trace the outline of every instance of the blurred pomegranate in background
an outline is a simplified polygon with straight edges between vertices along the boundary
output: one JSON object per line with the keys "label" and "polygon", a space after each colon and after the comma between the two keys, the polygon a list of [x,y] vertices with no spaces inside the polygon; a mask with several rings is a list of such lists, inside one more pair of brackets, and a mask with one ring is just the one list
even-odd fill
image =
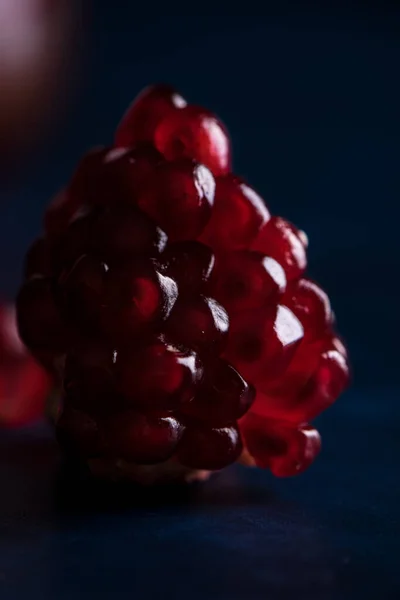
{"label": "blurred pomegranate in background", "polygon": [[14,306],[2,304],[0,308],[0,427],[10,428],[27,425],[41,418],[44,412],[46,400],[51,388],[51,380],[49,376],[30,354],[20,339],[17,330]]}
{"label": "blurred pomegranate in background", "polygon": [[[10,163],[15,162],[17,156],[38,141],[63,106],[65,95],[70,86],[72,55],[70,51],[73,34],[77,31],[77,12],[78,3],[72,0],[0,0],[0,80],[1,84],[0,105],[0,154],[2,165],[6,172]],[[76,48],[76,38],[73,46]]]}

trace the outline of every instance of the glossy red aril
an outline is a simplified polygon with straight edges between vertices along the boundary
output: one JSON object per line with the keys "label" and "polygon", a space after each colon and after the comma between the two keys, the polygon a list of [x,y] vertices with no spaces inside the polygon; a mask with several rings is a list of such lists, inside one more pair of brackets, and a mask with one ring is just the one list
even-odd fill
{"label": "glossy red aril", "polygon": [[300,423],[312,420],[333,403],[349,384],[350,375],[346,355],[336,348],[337,338],[329,336],[327,338],[311,343],[305,341],[300,346],[286,372],[284,380],[271,387],[267,394],[258,393],[252,411],[267,417],[285,420],[289,422]]}
{"label": "glossy red aril", "polygon": [[232,463],[240,456],[242,449],[242,441],[237,425],[232,425],[218,428],[214,428],[209,425],[203,424],[191,425],[186,428],[178,448],[178,457],[181,463],[186,466],[197,469],[203,469],[216,470],[221,469]]}
{"label": "glossy red aril", "polygon": [[302,233],[293,225],[287,221],[279,217],[272,217],[264,227],[260,231],[258,235],[252,243],[251,248],[274,258],[285,270],[288,281],[291,281],[301,276],[305,270],[307,265],[306,247]]}
{"label": "glossy red aril", "polygon": [[222,349],[225,343],[229,327],[229,320],[227,312],[217,301],[212,298],[199,295],[192,298],[184,298],[178,301],[165,325],[164,330],[173,341],[200,352],[204,351],[210,355],[218,354]]}
{"label": "glossy red aril", "polygon": [[185,159],[162,164],[152,178],[150,178],[140,194],[138,200],[139,207],[162,227],[172,240],[194,239],[200,234],[210,217],[214,200],[215,184],[214,177],[208,168],[189,159]]}
{"label": "glossy red aril", "polygon": [[139,142],[150,142],[154,141],[155,130],[162,119],[185,107],[187,103],[184,99],[175,89],[168,85],[159,84],[145,88],[135,99],[128,109],[123,118],[118,126],[115,136],[115,145],[121,147],[130,147],[135,145]]}
{"label": "glossy red aril", "polygon": [[182,404],[191,400],[195,394],[196,389],[203,377],[203,366],[195,353],[191,351],[180,349],[161,339],[133,351],[126,349],[119,352],[116,362],[116,384],[118,389],[130,405],[144,411],[172,410],[177,408]]}
{"label": "glossy red aril", "polygon": [[303,278],[294,282],[289,286],[282,300],[283,304],[289,307],[299,319],[302,323],[305,331],[305,338],[310,339],[314,339],[321,338],[326,332],[332,324],[332,312],[330,302],[326,293],[315,283],[307,279]]}
{"label": "glossy red aril", "polygon": [[179,421],[172,416],[165,416],[147,415],[132,411],[128,411],[118,415],[111,420],[108,426],[106,435],[111,451],[117,456],[130,462],[141,464],[155,464],[167,460],[174,452],[183,432],[183,427]]}
{"label": "glossy red aril", "polygon": [[283,376],[295,352],[303,337],[303,328],[300,322],[290,310],[281,305],[267,311],[251,311],[239,314],[232,319],[225,356],[241,374],[255,385],[257,389],[268,389],[268,385],[279,377]]}
{"label": "glossy red aril", "polygon": [[261,229],[270,220],[270,214],[263,200],[254,189],[238,177],[232,174],[216,178],[216,187],[214,207],[211,218],[200,239],[215,249],[228,250],[235,250],[248,248],[255,239]]}
{"label": "glossy red aril", "polygon": [[97,256],[108,263],[117,262],[140,256],[155,256],[164,250],[167,242],[167,236],[164,231],[157,226],[155,222],[142,212],[133,206],[124,206],[105,211],[98,219],[94,229],[93,251]]}
{"label": "glossy red aril", "polygon": [[136,260],[112,268],[107,272],[106,279],[105,295],[101,317],[101,330],[112,339],[129,341],[130,337],[148,332],[161,324],[169,315],[174,305],[178,295],[178,289],[176,283],[169,277],[162,275],[151,260]]}
{"label": "glossy red aril", "polygon": [[234,422],[241,417],[248,411],[254,400],[255,396],[255,390],[253,386],[247,383],[235,369],[228,363],[220,358],[215,368],[212,369],[204,383],[196,394],[192,402],[186,405],[183,409],[186,414],[202,421],[210,423],[214,425],[226,425]]}
{"label": "glossy red aril", "polygon": [[283,268],[273,259],[255,251],[242,250],[229,253],[218,257],[211,282],[212,295],[232,314],[236,312],[262,308],[272,304],[276,304],[285,291],[286,285],[286,277]]}
{"label": "glossy red aril", "polygon": [[276,477],[287,477],[299,474],[309,467],[320,452],[321,446],[321,440],[318,431],[307,425],[303,425],[296,427],[277,421],[269,420],[250,413],[241,420],[240,427],[246,448],[260,468],[269,468]]}
{"label": "glossy red aril", "polygon": [[190,240],[188,241],[177,242],[168,245],[162,256],[162,260],[166,274],[177,282],[180,296],[183,294],[192,295],[201,291],[209,280],[213,270],[215,261],[215,256],[211,249],[207,246],[197,241]]}
{"label": "glossy red aril", "polygon": [[167,160],[174,160],[184,158],[193,159],[207,166],[215,176],[223,175],[230,171],[231,165],[231,153],[230,140],[226,128],[214,114],[198,106],[189,105],[179,110],[173,111],[160,122],[155,131],[155,144],[158,150],[164,155]]}
{"label": "glossy red aril", "polygon": [[32,350],[47,350],[54,351],[64,349],[68,335],[66,327],[61,317],[60,312],[56,304],[54,293],[54,289],[52,280],[44,278],[34,278],[25,283],[22,287],[18,295],[16,302],[19,333],[24,343]]}
{"label": "glossy red aril", "polygon": [[43,224],[45,232],[50,238],[56,238],[67,229],[70,220],[79,207],[79,200],[69,194],[67,190],[61,190],[54,198],[45,211]]}
{"label": "glossy red aril", "polygon": [[58,282],[59,298],[65,316],[68,321],[84,329],[90,329],[98,325],[102,304],[104,300],[106,275],[108,271],[108,266],[96,258],[88,255],[84,255],[79,258],[71,269],[63,272],[60,277]]}
{"label": "glossy red aril", "polygon": [[68,354],[64,370],[64,388],[67,395],[67,400],[69,404],[95,415],[106,414],[117,410],[120,404],[119,399],[115,391],[114,380],[114,372],[116,356],[116,350],[101,343],[93,340],[82,339]]}

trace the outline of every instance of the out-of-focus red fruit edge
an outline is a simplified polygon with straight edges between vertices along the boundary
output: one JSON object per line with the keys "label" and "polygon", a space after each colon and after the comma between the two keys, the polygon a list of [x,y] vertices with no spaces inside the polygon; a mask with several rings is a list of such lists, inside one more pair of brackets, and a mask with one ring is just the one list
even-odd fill
{"label": "out-of-focus red fruit edge", "polygon": [[0,307],[0,429],[13,429],[28,426],[43,418],[47,401],[52,387],[52,381],[50,376],[34,359],[19,338],[16,322],[15,309],[13,305],[2,303]]}

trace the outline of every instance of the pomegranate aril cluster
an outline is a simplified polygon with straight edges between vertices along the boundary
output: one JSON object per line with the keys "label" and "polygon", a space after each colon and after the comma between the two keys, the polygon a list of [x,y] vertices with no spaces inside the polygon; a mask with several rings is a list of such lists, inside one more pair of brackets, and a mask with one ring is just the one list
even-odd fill
{"label": "pomegranate aril cluster", "polygon": [[94,148],[80,161],[74,175],[45,211],[43,236],[34,242],[26,256],[25,279],[17,300],[19,332],[34,356],[62,381],[64,391],[57,426],[60,442],[68,452],[93,464],[111,464],[128,469],[147,465],[186,472],[219,470],[237,460],[269,469],[278,476],[290,476],[304,470],[320,451],[320,435],[309,423],[341,394],[349,379],[346,350],[333,329],[333,317],[328,298],[320,287],[305,277],[307,236],[283,218],[271,215],[262,197],[241,178],[232,173],[230,140],[224,124],[208,110],[189,104],[171,87],[162,85],[146,88],[132,104],[118,126],[113,146]]}

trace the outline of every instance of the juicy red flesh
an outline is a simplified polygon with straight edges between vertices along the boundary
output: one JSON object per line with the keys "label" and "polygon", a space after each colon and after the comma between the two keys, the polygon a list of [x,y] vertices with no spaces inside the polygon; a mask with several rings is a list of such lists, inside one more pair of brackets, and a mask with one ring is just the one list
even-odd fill
{"label": "juicy red flesh", "polygon": [[135,145],[139,142],[154,142],[154,138],[156,129],[161,120],[173,114],[178,110],[186,106],[186,102],[180,94],[170,86],[161,84],[161,85],[150,86],[141,92],[128,109],[118,127],[115,136],[115,145],[121,147],[130,147]]}
{"label": "juicy red flesh", "polygon": [[230,141],[226,129],[216,116],[200,107],[189,105],[179,110],[173,111],[162,120],[156,128],[154,140],[157,148],[169,161],[185,158],[191,158],[203,164],[211,170],[215,176],[223,175],[229,172],[231,165],[231,154]]}
{"label": "juicy red flesh", "polygon": [[138,204],[141,209],[159,224],[166,232],[171,240],[195,239],[201,232],[209,219],[214,201],[215,183],[212,173],[205,166],[190,160],[179,160],[162,164],[148,181],[138,198]]}
{"label": "juicy red flesh", "polygon": [[295,228],[292,224],[279,217],[272,217],[261,229],[252,244],[251,248],[274,258],[285,270],[288,281],[295,280],[303,274],[307,265],[306,248],[303,237],[300,231]]}
{"label": "juicy red flesh", "polygon": [[242,442],[239,430],[236,425],[219,428],[213,428],[210,426],[197,424],[199,425],[188,426],[184,433],[178,449],[178,456],[183,465],[196,469],[203,469],[216,470],[221,469],[235,461],[240,456],[242,449]]}
{"label": "juicy red flesh", "polygon": [[65,395],[57,432],[65,450],[74,456],[152,465],[171,460],[192,469],[220,469],[238,459],[267,468],[280,477],[302,472],[320,451],[320,436],[308,423],[333,403],[350,382],[347,350],[333,329],[334,319],[327,294],[306,276],[308,238],[305,233],[281,217],[272,215],[260,195],[231,169],[231,144],[226,128],[212,112],[188,103],[171,86],[157,85],[144,90],[131,105],[117,128],[113,147],[97,147],[83,157],[66,188],[47,209],[44,220],[45,234],[31,246],[25,261],[25,280],[17,299],[19,334],[37,359],[60,378]]}
{"label": "juicy red flesh", "polygon": [[239,250],[249,247],[265,224],[270,220],[270,214],[262,198],[246,183],[241,179],[231,174],[217,178],[214,208],[211,218],[201,238],[205,243],[218,250]]}

